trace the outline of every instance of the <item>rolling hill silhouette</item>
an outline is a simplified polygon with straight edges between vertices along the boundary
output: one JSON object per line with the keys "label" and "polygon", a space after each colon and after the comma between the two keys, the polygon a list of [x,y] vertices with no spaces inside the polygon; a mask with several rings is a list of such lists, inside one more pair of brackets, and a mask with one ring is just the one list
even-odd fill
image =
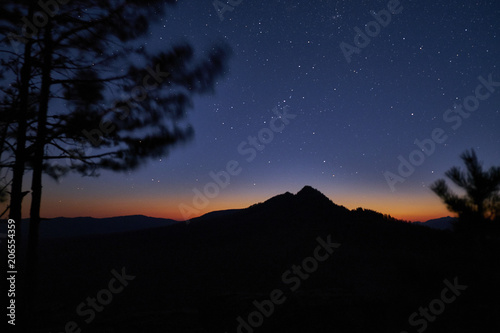
{"label": "rolling hill silhouette", "polygon": [[413,223],[419,224],[432,228],[442,230],[452,230],[453,228],[453,223],[457,221],[457,218],[448,216],[447,217],[443,217],[435,219],[432,219],[425,222],[415,222]]}
{"label": "rolling hill silhouette", "polygon": [[[144,229],[168,226],[180,222],[170,219],[154,218],[141,215],[133,215],[129,216],[125,216],[106,218],[81,217],[71,218],[61,217],[43,220],[40,226],[40,238],[66,238],[110,234],[135,231]],[[23,239],[27,239],[28,233],[29,219],[22,219],[22,233]],[[5,219],[0,227],[0,232],[7,231]]]}
{"label": "rolling hill silhouette", "polygon": [[[254,301],[262,303],[269,299],[273,290],[281,290],[286,301],[275,306],[271,315],[264,316],[260,327],[250,328],[252,332],[313,332],[324,330],[339,332],[414,332],[422,326],[410,326],[409,316],[441,295],[445,278],[452,282],[454,278],[469,287],[433,321],[428,323],[427,332],[466,332],[500,328],[495,315],[500,308],[497,301],[500,294],[495,285],[500,277],[499,244],[492,241],[478,244],[464,241],[453,234],[403,222],[370,210],[361,209],[351,210],[335,204],[320,192],[306,185],[298,194],[285,193],[244,209],[211,213],[191,220],[190,224],[178,223],[170,226],[118,234],[80,237],[75,239],[46,239],[41,242],[41,286],[33,322],[33,332],[62,331],[67,320],[75,320],[84,331],[97,332],[251,332],[238,321],[239,316],[245,320],[256,308]],[[75,307],[90,295],[94,295],[108,283],[111,270],[122,268],[137,277],[88,325],[75,312]],[[319,262],[294,291],[283,277],[285,273],[314,255],[319,239],[341,244],[325,261]]]}

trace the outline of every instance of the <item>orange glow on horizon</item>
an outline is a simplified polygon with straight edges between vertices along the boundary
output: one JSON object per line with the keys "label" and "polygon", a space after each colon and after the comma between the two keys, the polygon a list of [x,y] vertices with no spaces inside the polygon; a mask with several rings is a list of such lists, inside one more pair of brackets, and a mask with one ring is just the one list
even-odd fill
{"label": "orange glow on horizon", "polygon": [[[76,202],[61,200],[46,200],[42,205],[42,216],[48,218],[89,216],[97,218],[132,215],[141,215],[178,220],[184,220],[178,205],[182,204],[193,209],[193,214],[187,218],[197,217],[212,211],[232,209],[239,209],[246,208],[256,203],[264,201],[277,194],[266,193],[259,194],[251,194],[239,195],[228,193],[224,193],[213,199],[210,199],[208,205],[202,209],[195,209],[192,196],[169,198],[148,198],[134,199],[129,197],[107,198],[88,198]],[[402,195],[392,195],[386,196],[369,194],[361,195],[330,195],[325,193],[335,204],[344,206],[349,209],[355,209],[359,207],[376,211],[399,219],[411,221],[425,221],[435,218],[452,215],[439,200],[431,196],[417,197]],[[24,216],[28,217],[29,207],[29,200],[25,200],[24,205]]]}

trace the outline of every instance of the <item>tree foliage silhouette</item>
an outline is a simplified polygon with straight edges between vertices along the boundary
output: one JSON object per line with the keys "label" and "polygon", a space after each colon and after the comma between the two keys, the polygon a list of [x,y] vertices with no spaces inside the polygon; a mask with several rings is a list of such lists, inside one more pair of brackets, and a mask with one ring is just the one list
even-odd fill
{"label": "tree foliage silhouette", "polygon": [[[39,212],[41,172],[45,172],[56,179],[72,170],[88,175],[96,175],[96,169],[127,170],[135,168],[150,158],[166,155],[170,147],[190,139],[193,133],[190,127],[181,125],[186,109],[192,106],[191,99],[194,94],[210,91],[217,77],[223,73],[228,50],[220,45],[214,46],[205,59],[196,63],[193,50],[189,45],[177,45],[167,52],[150,55],[141,47],[134,47],[132,43],[147,33],[151,21],[162,16],[165,3],[176,3],[172,0],[143,2],[128,0],[116,1],[73,1],[64,5],[54,2],[44,8],[45,12],[36,16],[37,4],[30,1],[7,1],[1,4],[0,29],[5,37],[0,41],[15,50],[24,47],[24,53],[17,53],[8,48],[1,52],[11,57],[2,61],[5,68],[10,69],[15,82],[3,91],[7,95],[13,95],[11,106],[17,116],[14,142],[12,146],[14,153],[10,216],[19,220],[22,177],[27,163],[33,167],[33,194],[32,214]],[[29,96],[37,94],[36,122],[28,124]],[[49,113],[49,102],[55,99],[63,100],[67,103],[55,113]],[[90,148],[100,147],[101,153],[89,154]],[[58,164],[52,161],[70,159],[72,163]],[[130,65],[132,59],[143,66]],[[27,22],[21,30],[18,22]],[[106,136],[100,136],[104,127]],[[122,98],[127,94],[136,96]],[[170,76],[166,81],[165,72]],[[31,19],[38,24],[29,23]]]}
{"label": "tree foliage silhouette", "polygon": [[[194,57],[194,51],[189,44],[180,43],[150,55],[140,41],[147,35],[150,25],[163,16],[167,5],[173,5],[178,1],[170,0],[137,1],[132,0],[49,1],[8,0],[0,3],[0,50],[2,66],[0,70],[2,135],[0,164],[11,170],[10,203],[9,217],[20,222],[23,195],[23,177],[27,169],[32,169],[29,254],[35,251],[38,238],[43,173],[57,179],[72,171],[88,176],[98,176],[98,170],[126,171],[138,168],[152,158],[165,157],[171,148],[192,139],[193,130],[185,120],[186,111],[191,108],[194,95],[213,91],[216,80],[225,72],[229,49],[223,44],[214,44],[201,60]],[[21,243],[21,223],[16,223],[16,239]]]}
{"label": "tree foliage silhouette", "polygon": [[457,231],[470,231],[479,230],[490,225],[492,221],[499,222],[500,216],[500,167],[492,167],[487,170],[483,170],[483,166],[478,160],[475,152],[472,148],[470,151],[466,151],[460,156],[466,167],[466,171],[462,171],[459,167],[453,167],[444,174],[456,185],[465,191],[465,195],[460,196],[452,192],[444,179],[440,179],[431,185],[431,189],[441,198],[451,212],[457,213],[459,218],[455,226]]}

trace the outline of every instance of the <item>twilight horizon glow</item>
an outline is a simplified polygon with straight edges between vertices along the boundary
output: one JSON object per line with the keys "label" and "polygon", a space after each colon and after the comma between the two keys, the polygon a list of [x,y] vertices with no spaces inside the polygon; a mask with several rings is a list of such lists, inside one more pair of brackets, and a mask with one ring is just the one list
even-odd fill
{"label": "twilight horizon glow", "polygon": [[[137,214],[182,220],[216,210],[246,207],[285,192],[297,193],[305,184],[316,188],[337,204],[351,209],[362,207],[407,220],[420,221],[451,215],[429,186],[453,166],[463,166],[459,156],[466,149],[474,148],[485,167],[500,164],[500,74],[498,70],[500,21],[500,3],[496,1],[472,2],[455,0],[447,3],[398,1],[362,1],[358,3],[343,1],[323,1],[307,2],[276,0],[272,1],[242,1],[229,9],[218,11],[211,1],[179,1],[142,42],[146,48],[155,51],[170,47],[174,42],[187,41],[202,55],[210,43],[223,40],[231,46],[234,53],[229,65],[230,70],[216,85],[214,94],[196,98],[194,107],[187,115],[195,130],[195,138],[187,144],[173,149],[170,154],[134,172],[122,173],[103,172],[99,178],[84,178],[72,174],[57,183],[45,176],[42,204],[42,217],[75,216],[105,217]],[[23,203],[24,216],[28,217],[30,200],[28,195]],[[206,200],[193,202],[200,192]],[[30,176],[28,172],[24,188],[29,189]]]}

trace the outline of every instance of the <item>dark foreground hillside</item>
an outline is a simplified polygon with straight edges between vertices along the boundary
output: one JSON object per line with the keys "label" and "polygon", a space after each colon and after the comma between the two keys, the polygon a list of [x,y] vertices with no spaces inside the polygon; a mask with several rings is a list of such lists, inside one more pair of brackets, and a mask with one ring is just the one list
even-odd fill
{"label": "dark foreground hillside", "polygon": [[[42,241],[40,245],[40,284],[33,316],[33,332],[63,332],[67,323],[73,321],[84,332],[361,332],[499,332],[500,326],[498,320],[500,292],[496,286],[500,280],[499,243],[494,241],[461,239],[451,233],[400,222],[367,210],[350,211],[333,203],[316,190],[306,187],[295,195],[286,193],[246,209],[195,219],[188,224],[183,223],[161,228],[109,235]],[[92,298],[97,298],[95,309],[91,306]],[[116,275],[126,276],[121,284]]]}

